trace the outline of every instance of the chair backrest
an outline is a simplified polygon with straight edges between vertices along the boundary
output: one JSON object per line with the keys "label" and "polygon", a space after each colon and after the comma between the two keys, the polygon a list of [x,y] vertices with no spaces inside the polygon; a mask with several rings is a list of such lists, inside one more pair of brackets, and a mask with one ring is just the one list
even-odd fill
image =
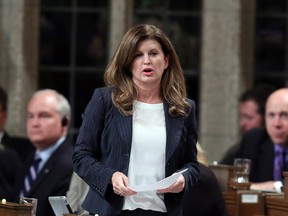
{"label": "chair backrest", "polygon": [[229,183],[231,178],[233,178],[233,167],[232,165],[216,164],[218,165],[213,164],[209,164],[209,168],[212,170],[216,177],[219,185],[222,192],[228,191],[229,189]]}

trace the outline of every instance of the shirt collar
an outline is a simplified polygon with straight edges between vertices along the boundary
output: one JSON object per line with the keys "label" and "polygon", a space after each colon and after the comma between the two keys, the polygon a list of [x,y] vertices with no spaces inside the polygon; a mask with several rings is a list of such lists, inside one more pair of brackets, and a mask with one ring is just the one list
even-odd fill
{"label": "shirt collar", "polygon": [[63,142],[65,140],[65,136],[64,136],[60,138],[59,138],[55,144],[46,149],[42,151],[37,150],[35,154],[36,155],[40,157],[41,159],[41,165],[43,161],[43,165],[44,164],[56,150]]}

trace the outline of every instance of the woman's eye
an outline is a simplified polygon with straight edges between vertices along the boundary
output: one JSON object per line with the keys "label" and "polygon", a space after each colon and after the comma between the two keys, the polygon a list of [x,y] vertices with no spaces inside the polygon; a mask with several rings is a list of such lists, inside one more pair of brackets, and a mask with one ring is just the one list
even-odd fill
{"label": "woman's eye", "polygon": [[140,57],[142,55],[140,53],[136,53],[134,56],[136,59],[136,57]]}
{"label": "woman's eye", "polygon": [[152,55],[153,55],[153,56],[158,54],[156,53],[158,52],[153,52],[149,54]]}

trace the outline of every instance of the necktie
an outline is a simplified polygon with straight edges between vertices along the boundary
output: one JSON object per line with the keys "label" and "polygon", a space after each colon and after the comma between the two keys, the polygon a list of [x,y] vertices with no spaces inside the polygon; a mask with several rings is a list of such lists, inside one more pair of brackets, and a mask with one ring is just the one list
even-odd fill
{"label": "necktie", "polygon": [[31,166],[30,167],[29,171],[25,177],[24,182],[24,186],[21,192],[20,191],[20,196],[27,196],[28,192],[30,191],[33,184],[36,179],[37,175],[38,168],[39,166],[40,161],[41,163],[41,158],[37,156],[36,155]]}
{"label": "necktie", "polygon": [[283,175],[282,174],[285,169],[286,169],[285,166],[285,158],[286,154],[285,153],[285,149],[279,148],[278,148],[275,153],[277,154],[275,154],[274,165],[274,180],[277,181],[281,180],[283,179]]}

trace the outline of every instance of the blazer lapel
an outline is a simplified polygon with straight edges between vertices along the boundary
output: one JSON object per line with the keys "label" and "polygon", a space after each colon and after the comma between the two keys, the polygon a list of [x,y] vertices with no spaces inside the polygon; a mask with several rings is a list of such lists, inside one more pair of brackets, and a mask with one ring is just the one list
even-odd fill
{"label": "blazer lapel", "polygon": [[171,117],[168,112],[169,107],[167,103],[164,103],[165,116],[166,130],[166,139],[167,137],[166,146],[166,164],[170,158],[179,144],[182,133],[182,129],[184,124],[184,119],[181,117]]}
{"label": "blazer lapel", "polygon": [[114,113],[116,120],[117,128],[122,139],[126,145],[125,145],[127,152],[130,152],[131,148],[132,136],[132,116],[125,116],[120,113],[117,108],[114,107]]}
{"label": "blazer lapel", "polygon": [[46,179],[46,178],[53,166],[53,161],[49,160],[48,160],[44,166],[38,174],[36,179],[33,185],[32,186],[30,191],[29,194],[34,194],[34,191],[39,187],[37,186],[41,185],[41,182]]}

